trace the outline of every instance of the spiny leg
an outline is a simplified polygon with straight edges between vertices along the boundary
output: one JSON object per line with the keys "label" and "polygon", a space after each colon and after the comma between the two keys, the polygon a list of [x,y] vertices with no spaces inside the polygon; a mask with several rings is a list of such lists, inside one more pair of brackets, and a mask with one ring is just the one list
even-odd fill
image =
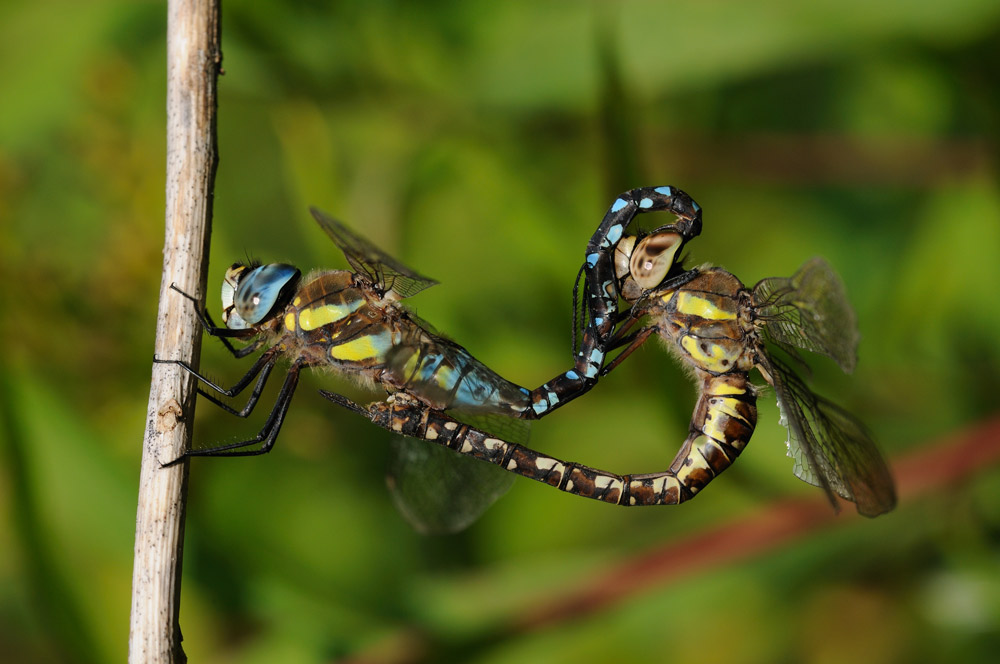
{"label": "spiny leg", "polygon": [[192,375],[202,383],[218,393],[231,398],[237,396],[260,374],[248,400],[243,409],[238,411],[210,394],[199,387],[198,392],[216,405],[230,413],[242,417],[247,417],[253,410],[258,401],[264,387],[277,359],[277,353],[273,349],[262,354],[244,376],[231,388],[223,388],[195,370],[188,363],[178,360],[160,360],[154,357],[154,363],[177,365]]}
{"label": "spiny leg", "polygon": [[[164,467],[172,466],[186,458],[198,456],[209,456],[220,457],[255,456],[268,453],[273,447],[286,415],[299,378],[299,371],[303,365],[295,364],[290,368],[280,391],[276,402],[263,427],[255,437],[247,440],[231,443],[210,448],[189,450],[179,457],[165,464]],[[262,446],[255,449],[241,449],[259,444]]]}
{"label": "spiny leg", "polygon": [[600,375],[604,376],[612,371],[625,359],[653,335],[660,331],[658,326],[652,325],[641,329],[635,333],[625,336],[620,340],[621,344],[626,346],[615,358],[615,359],[603,368]]}

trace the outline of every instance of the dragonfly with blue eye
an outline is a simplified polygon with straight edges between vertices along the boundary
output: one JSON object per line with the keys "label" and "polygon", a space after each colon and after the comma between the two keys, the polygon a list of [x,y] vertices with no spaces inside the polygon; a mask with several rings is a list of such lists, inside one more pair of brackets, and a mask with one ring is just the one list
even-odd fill
{"label": "dragonfly with blue eye", "polygon": [[[782,424],[789,430],[788,451],[796,477],[822,488],[837,509],[837,495],[854,502],[860,514],[873,517],[893,509],[896,494],[890,472],[865,426],[843,409],[812,392],[776,350],[805,365],[796,348],[826,354],[848,373],[855,367],[858,337],[856,320],[839,277],[823,259],[812,259],[790,278],[766,278],[749,289],[725,269],[705,267],[685,271],[678,266],[679,252],[687,238],[675,228],[659,229],[646,236],[622,235],[614,224],[603,223],[589,245],[585,266],[585,308],[590,315],[583,341],[600,352],[622,350],[600,373],[607,374],[652,336],[660,336],[694,376],[699,392],[688,435],[667,471],[648,474],[621,475],[553,458],[462,424],[404,397],[363,408],[326,392],[327,397],[358,412],[383,427],[438,443],[576,495],[626,506],[678,504],[693,497],[736,460],[749,441],[757,422],[756,401],[758,390],[749,380],[755,369],[776,392]],[[626,211],[638,202],[622,197],[611,208]],[[631,306],[619,313],[619,297]]]}
{"label": "dragonfly with blue eye", "polygon": [[[166,466],[194,456],[252,456],[267,453],[274,445],[297,386],[301,370],[310,367],[331,368],[369,384],[379,384],[392,393],[408,395],[432,411],[457,411],[467,416],[488,418],[491,428],[524,438],[523,429],[509,424],[510,420],[536,420],[590,389],[596,381],[604,356],[588,339],[577,354],[573,368],[531,392],[499,376],[462,347],[438,335],[399,302],[436,283],[414,271],[315,208],[311,211],[322,229],[344,253],[353,270],[322,271],[303,278],[299,268],[285,264],[234,264],[227,270],[222,288],[223,327],[218,327],[195,297],[180,293],[194,302],[206,332],[218,338],[237,359],[263,351],[243,377],[230,389],[214,383],[181,361],[155,360],[177,364],[198,378],[208,390],[226,397],[236,397],[253,384],[246,406],[237,410],[203,388],[199,393],[232,414],[244,417],[251,415],[278,360],[285,358],[290,364],[275,404],[258,434],[249,439],[207,447],[194,447]],[[681,210],[677,226],[687,233],[701,226],[684,222],[683,213],[697,216],[680,193],[671,197],[650,190],[648,197],[640,192],[629,192],[651,202],[643,210]],[[235,348],[229,339],[247,340],[247,346]]]}

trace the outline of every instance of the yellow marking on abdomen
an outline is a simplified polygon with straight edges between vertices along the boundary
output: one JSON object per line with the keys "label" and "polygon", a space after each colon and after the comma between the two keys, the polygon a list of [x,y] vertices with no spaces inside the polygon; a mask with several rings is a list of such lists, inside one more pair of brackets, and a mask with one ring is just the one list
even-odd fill
{"label": "yellow marking on abdomen", "polygon": [[419,353],[412,351],[402,368],[402,375],[406,377],[406,380],[411,380],[416,369],[419,358]]}
{"label": "yellow marking on abdomen", "polygon": [[[653,479],[649,487],[652,493],[659,498],[663,497],[667,491],[671,491],[676,495],[680,496],[682,485],[678,478],[671,475],[663,475],[663,476]],[[638,502],[633,492],[629,499],[629,504],[634,506]],[[630,485],[637,485],[643,481],[633,479]]]}
{"label": "yellow marking on abdomen", "polygon": [[745,394],[746,390],[745,388],[723,382],[717,382],[712,384],[711,389],[711,395],[732,395]]}
{"label": "yellow marking on abdomen", "polygon": [[695,316],[705,319],[712,320],[732,320],[736,318],[736,313],[721,308],[711,301],[707,299],[686,291],[681,291],[677,297],[677,311],[683,314]]}
{"label": "yellow marking on abdomen", "polygon": [[746,424],[749,424],[748,420],[736,409],[743,403],[737,399],[722,397],[715,397],[710,407],[711,411],[720,413],[726,416],[737,420]]}
{"label": "yellow marking on abdomen", "polygon": [[696,473],[700,475],[707,473],[707,479],[714,477],[714,473],[703,455],[699,451],[701,447],[705,444],[705,436],[699,436],[691,447],[691,451],[685,461],[676,472],[677,480],[693,493],[700,489],[700,485],[692,482],[692,475]]}
{"label": "yellow marking on abdomen", "polygon": [[[408,381],[412,380],[423,381],[446,390],[451,389],[457,376],[452,366],[446,363],[444,359],[439,356],[423,356],[418,352],[412,352],[402,368],[402,373]],[[426,375],[432,361],[436,363],[432,374]]]}
{"label": "yellow marking on abdomen", "polygon": [[329,351],[330,357],[336,360],[345,361],[360,361],[380,357],[384,354],[390,344],[388,331],[375,335],[364,335],[344,343],[332,346]]}
{"label": "yellow marking on abdomen", "polygon": [[597,475],[594,479],[594,484],[595,488],[603,490],[612,489],[621,492],[624,488],[623,482],[618,478],[606,475]]}
{"label": "yellow marking on abdomen", "polygon": [[346,304],[329,304],[314,306],[299,312],[298,323],[301,330],[310,331],[331,323],[340,321],[363,306],[364,302],[361,298]]}
{"label": "yellow marking on abdomen", "polygon": [[706,420],[701,429],[702,433],[709,438],[715,441],[728,443],[728,441],[722,427],[726,420],[720,416],[713,416]]}
{"label": "yellow marking on abdomen", "polygon": [[432,383],[443,389],[449,389],[453,386],[456,375],[453,367],[446,365],[443,363],[438,366],[432,377]]}

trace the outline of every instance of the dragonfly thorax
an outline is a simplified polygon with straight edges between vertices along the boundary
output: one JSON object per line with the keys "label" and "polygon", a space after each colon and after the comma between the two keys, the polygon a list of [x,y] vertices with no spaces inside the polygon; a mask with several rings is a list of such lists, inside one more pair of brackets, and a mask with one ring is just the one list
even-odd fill
{"label": "dragonfly thorax", "polygon": [[222,287],[223,322],[229,329],[245,329],[253,327],[279,314],[286,306],[298,284],[301,274],[298,269],[290,265],[277,263],[258,266],[236,263],[227,270]]}

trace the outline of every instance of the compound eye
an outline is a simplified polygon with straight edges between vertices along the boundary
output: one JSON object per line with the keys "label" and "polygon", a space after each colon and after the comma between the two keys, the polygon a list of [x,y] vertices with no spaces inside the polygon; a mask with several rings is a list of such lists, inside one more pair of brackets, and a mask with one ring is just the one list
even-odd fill
{"label": "compound eye", "polygon": [[663,281],[672,267],[678,250],[682,243],[682,238],[679,234],[672,232],[664,232],[650,235],[642,239],[638,244],[632,254],[630,262],[630,273],[635,282],[645,290],[653,289]]}
{"label": "compound eye", "polygon": [[[300,274],[297,268],[284,264],[270,264],[256,268],[244,275],[240,276],[234,297],[234,311],[225,324],[232,329],[239,329],[232,326],[241,323],[249,327],[254,326],[277,314],[277,308],[286,304],[290,287],[296,283]],[[225,301],[227,294],[224,288],[223,296]],[[227,284],[230,278],[227,272]]]}

